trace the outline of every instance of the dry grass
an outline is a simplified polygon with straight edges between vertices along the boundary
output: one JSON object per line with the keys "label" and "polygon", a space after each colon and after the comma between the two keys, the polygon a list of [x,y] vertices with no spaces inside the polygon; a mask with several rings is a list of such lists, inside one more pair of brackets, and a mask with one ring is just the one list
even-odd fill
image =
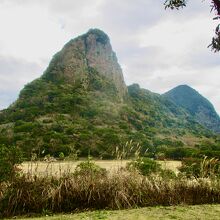
{"label": "dry grass", "polygon": [[[70,162],[58,163],[40,163],[46,165],[46,173],[43,169],[42,175],[39,175],[39,165],[33,163],[29,165],[27,174],[23,174],[17,177],[11,182],[0,184],[0,217],[9,217],[21,215],[49,215],[53,213],[66,213],[83,211],[88,210],[108,210],[154,206],[174,206],[182,204],[193,205],[220,203],[220,179],[216,178],[187,178],[182,175],[174,178],[161,175],[160,173],[152,174],[146,177],[133,170],[119,169],[129,161],[107,161],[96,161],[96,164],[102,165],[108,168],[108,172],[99,168],[92,162],[88,161],[81,164],[82,170],[77,169],[74,173],[69,171],[75,168],[79,162],[75,164],[71,163],[72,167],[62,172],[61,168],[61,164],[66,165]],[[176,168],[173,162],[167,161],[162,164],[167,168]],[[54,164],[58,164],[58,168],[59,175],[50,175],[55,171]],[[30,172],[35,170],[36,174]]]}
{"label": "dry grass", "polygon": [[166,170],[170,170],[175,172],[176,174],[180,171],[178,169],[182,164],[182,162],[180,161],[169,160],[165,160],[163,161],[157,161],[160,165],[161,163],[161,167]]}
{"label": "dry grass", "polygon": [[26,176],[18,177],[11,183],[5,186],[0,198],[0,212],[3,217],[36,213],[40,214],[51,213],[71,212],[88,210],[113,209],[119,209],[162,205],[167,206],[183,204],[195,205],[197,204],[220,203],[220,182],[218,179],[214,180],[206,179],[164,179],[158,176],[145,177],[135,172],[127,172],[122,171],[115,172],[110,175],[105,175],[97,173],[86,173],[78,175],[69,175],[58,178],[52,177]]}
{"label": "dry grass", "polygon": [[[56,162],[44,162],[40,161],[34,162],[24,162],[20,167],[25,174],[29,174],[41,176],[50,175],[56,176],[60,176],[66,173],[72,173],[74,172],[77,165],[82,162],[81,160],[79,161],[66,161],[60,162],[62,161]],[[109,171],[113,172],[118,170],[123,167],[125,167],[128,162],[130,162],[130,160],[96,160],[95,163],[101,167],[106,169]],[[163,169],[169,169],[175,172],[176,173],[178,173],[178,167],[181,166],[181,161],[158,161],[162,166]]]}
{"label": "dry grass", "polygon": [[[55,176],[59,176],[68,173],[73,173],[78,164],[79,164],[83,161],[81,160],[79,161],[66,161],[60,162],[62,161],[56,162],[44,162],[40,161],[34,162],[24,162],[20,167],[25,174],[29,174],[43,176],[49,174]],[[123,161],[115,160],[96,160],[95,163],[99,166],[113,172],[120,169],[121,167],[125,167],[128,160],[121,160]]]}

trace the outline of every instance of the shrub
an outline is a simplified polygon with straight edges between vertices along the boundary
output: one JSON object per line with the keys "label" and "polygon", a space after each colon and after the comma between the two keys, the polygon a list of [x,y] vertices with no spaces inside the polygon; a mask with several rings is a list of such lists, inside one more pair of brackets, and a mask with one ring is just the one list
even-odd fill
{"label": "shrub", "polygon": [[34,129],[37,125],[36,123],[29,122],[25,122],[21,123],[23,121],[20,121],[20,124],[18,123],[20,125],[15,126],[14,131],[15,133],[24,132],[29,132]]}
{"label": "shrub", "polygon": [[194,157],[198,152],[198,150],[197,149],[189,148],[180,147],[178,148],[174,147],[176,148],[169,148],[165,150],[165,154],[166,158],[169,158],[175,160],[181,160],[186,157]]}
{"label": "shrub", "polygon": [[60,152],[59,154],[59,158],[60,160],[64,160],[65,156],[63,152]]}
{"label": "shrub", "polygon": [[74,174],[80,176],[78,175],[83,176],[105,176],[107,174],[107,170],[97,165],[88,158],[88,160],[84,162],[79,163],[76,168]]}
{"label": "shrub", "polygon": [[177,178],[177,176],[174,171],[167,169],[161,169],[159,173],[160,177],[161,177],[165,180],[173,179]]}
{"label": "shrub", "polygon": [[193,177],[191,176],[198,177],[200,176],[200,167],[201,159],[195,158],[184,158],[182,161],[182,165],[183,166],[179,167],[179,171],[188,177]]}
{"label": "shrub", "polygon": [[11,180],[13,179],[16,173],[16,165],[20,164],[22,161],[22,153],[19,148],[18,148],[14,146],[10,146],[6,147],[5,145],[0,145],[0,182]]}
{"label": "shrub", "polygon": [[202,177],[202,178],[215,177],[220,177],[220,163],[218,159],[214,158],[209,159],[206,157],[203,158],[205,159],[193,158],[186,158],[182,160],[182,166],[178,169],[188,177],[192,177],[192,176],[197,178]]}
{"label": "shrub", "polygon": [[139,174],[146,175],[150,175],[148,174],[159,172],[161,169],[161,165],[159,164],[154,160],[149,158],[143,157],[141,158],[139,158],[127,164],[127,167],[129,170],[136,169],[141,173]]}

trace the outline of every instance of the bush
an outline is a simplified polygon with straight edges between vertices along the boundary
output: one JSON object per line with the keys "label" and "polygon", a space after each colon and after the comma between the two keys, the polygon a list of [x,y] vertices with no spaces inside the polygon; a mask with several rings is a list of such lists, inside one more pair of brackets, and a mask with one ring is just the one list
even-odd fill
{"label": "bush", "polygon": [[161,169],[159,173],[160,177],[161,177],[165,180],[173,179],[177,178],[177,176],[174,171],[167,169]]}
{"label": "bush", "polygon": [[203,158],[205,159],[191,158],[185,158],[182,162],[182,166],[178,169],[188,177],[192,177],[192,176],[197,178],[202,177],[202,178],[215,177],[220,177],[220,163],[218,159],[214,158],[209,159],[206,157]]}
{"label": "bush", "polygon": [[87,161],[79,163],[76,168],[74,174],[80,176],[78,175],[83,176],[105,176],[107,174],[107,170],[105,168],[101,168],[101,167],[97,165],[89,159]]}
{"label": "bush", "polygon": [[64,160],[65,156],[63,152],[60,152],[59,154],[59,158],[60,160]]}
{"label": "bush", "polygon": [[21,120],[20,123],[21,124],[17,123],[20,125],[15,126],[14,131],[15,133],[24,132],[29,132],[34,129],[37,125],[37,124],[30,122],[23,122],[23,124]]}
{"label": "bush", "polygon": [[13,180],[14,177],[16,173],[16,165],[20,164],[22,161],[22,153],[20,149],[14,146],[10,146],[6,147],[5,145],[0,145],[0,182],[6,181],[9,180]]}
{"label": "bush", "polygon": [[194,157],[197,153],[198,155],[198,150],[196,149],[190,148],[186,148],[182,147],[178,148],[174,147],[176,148],[169,148],[165,150],[165,154],[166,158],[169,158],[175,160],[181,160],[186,157]]}
{"label": "bush", "polygon": [[182,161],[182,165],[183,166],[179,167],[179,171],[188,177],[194,176],[195,177],[199,177],[200,173],[200,167],[201,159],[195,158],[184,158]]}
{"label": "bush", "polygon": [[143,157],[141,158],[139,158],[127,164],[127,167],[129,170],[136,169],[141,173],[139,174],[145,175],[145,176],[150,174],[153,173],[159,172],[161,169],[161,165],[159,164],[154,160],[149,158]]}

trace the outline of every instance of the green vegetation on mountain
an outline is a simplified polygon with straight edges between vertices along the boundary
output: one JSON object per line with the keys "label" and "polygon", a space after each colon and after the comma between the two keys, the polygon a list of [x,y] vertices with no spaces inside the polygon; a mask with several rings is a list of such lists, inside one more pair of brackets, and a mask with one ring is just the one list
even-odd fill
{"label": "green vegetation on mountain", "polygon": [[42,76],[25,86],[20,93],[18,100],[7,109],[0,112],[0,143],[6,146],[14,145],[22,149],[26,158],[30,158],[33,152],[42,157],[49,154],[58,157],[61,152],[66,156],[72,154],[83,156],[90,154],[96,157],[113,158],[116,147],[121,151],[126,142],[132,140],[134,144],[140,143],[142,154],[146,153],[150,156],[170,157],[176,159],[183,156],[203,155],[205,148],[213,149],[220,155],[220,146],[218,136],[198,123],[193,115],[181,108],[168,98],[141,88],[136,84],[126,87],[123,79],[123,75],[115,54],[112,50],[108,36],[100,30],[94,29],[66,44],[63,49],[54,56],[49,66]]}
{"label": "green vegetation on mountain", "polygon": [[220,118],[218,114],[216,112],[212,104],[205,98],[197,92],[197,91],[186,85],[180,85],[164,94],[164,96],[168,98],[172,101],[178,106],[183,108],[185,110],[198,122],[209,129],[214,131],[220,133]]}

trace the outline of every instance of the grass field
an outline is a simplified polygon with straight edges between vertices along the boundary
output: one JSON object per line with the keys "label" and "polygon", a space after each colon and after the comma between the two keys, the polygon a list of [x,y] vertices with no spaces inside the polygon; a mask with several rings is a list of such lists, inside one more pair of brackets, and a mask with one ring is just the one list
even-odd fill
{"label": "grass field", "polygon": [[[31,218],[31,220],[62,220],[66,219],[81,220],[94,220],[98,219],[109,220],[166,220],[170,219],[189,220],[193,219],[194,220],[220,220],[220,205],[198,205],[196,206],[182,206],[160,207],[150,207],[138,209],[134,209],[117,211],[103,211],[85,212],[77,214],[66,214],[60,215],[48,216],[37,218]],[[27,219],[26,217],[22,219]]]}
{"label": "grass field", "polygon": [[[77,165],[81,162],[83,162],[80,160],[78,161],[65,161],[45,162],[40,161],[34,162],[26,162],[22,163],[21,168],[24,173],[30,173],[33,175],[43,175],[47,174],[52,175],[60,175],[64,173],[74,172],[75,169]],[[130,161],[128,160],[95,160],[95,163],[101,167],[111,171],[114,171],[126,166],[126,163]],[[181,161],[158,161],[162,166],[162,168],[167,169],[169,169],[175,172],[178,172],[177,166],[178,168],[181,164]]]}

